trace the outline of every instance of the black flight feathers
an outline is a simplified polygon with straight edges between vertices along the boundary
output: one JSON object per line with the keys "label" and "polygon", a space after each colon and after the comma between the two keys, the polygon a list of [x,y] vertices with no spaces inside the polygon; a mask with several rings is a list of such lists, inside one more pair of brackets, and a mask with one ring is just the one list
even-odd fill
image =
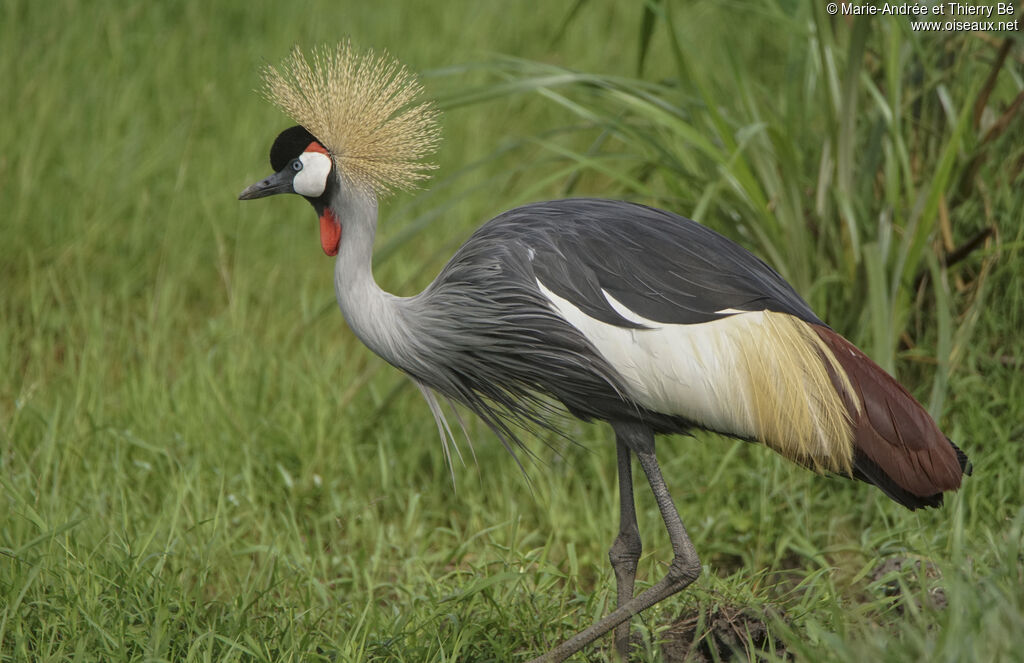
{"label": "black flight feathers", "polygon": [[526,205],[503,213],[480,228],[471,240],[522,245],[531,252],[534,272],[544,286],[599,321],[633,329],[641,326],[621,316],[609,303],[601,289],[630,310],[649,320],[669,324],[699,324],[728,316],[722,309],[749,311],[766,310],[787,313],[812,324],[825,325],[777,272],[736,243],[695,222],[672,213],[628,202],[593,199],[567,199]]}

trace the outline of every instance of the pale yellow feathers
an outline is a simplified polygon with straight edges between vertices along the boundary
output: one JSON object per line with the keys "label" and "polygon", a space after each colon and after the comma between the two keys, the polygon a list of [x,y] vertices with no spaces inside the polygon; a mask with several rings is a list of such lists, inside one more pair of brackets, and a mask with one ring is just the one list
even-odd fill
{"label": "pale yellow feathers", "polygon": [[325,47],[313,51],[309,61],[297,47],[279,68],[269,66],[263,71],[265,96],[321,142],[331,154],[336,167],[350,183],[378,196],[384,196],[396,190],[413,188],[436,165],[421,161],[435,151],[440,140],[439,113],[430,101],[416,101],[424,91],[415,76],[389,55],[370,51],[358,52],[346,40],[333,49]]}
{"label": "pale yellow feathers", "polygon": [[[851,475],[853,456],[853,433],[850,414],[832,382],[830,372],[838,378],[847,394],[855,393],[845,372],[831,352],[807,324],[789,315],[765,311],[761,333],[745,335],[738,347],[748,386],[753,421],[758,438],[785,456],[819,471],[827,471]],[[853,396],[853,400],[859,408],[859,400]]]}

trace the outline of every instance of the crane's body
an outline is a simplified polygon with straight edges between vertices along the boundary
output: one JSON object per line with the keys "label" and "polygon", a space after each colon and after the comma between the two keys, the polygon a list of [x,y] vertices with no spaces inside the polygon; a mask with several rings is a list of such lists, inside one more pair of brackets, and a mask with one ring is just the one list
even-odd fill
{"label": "crane's body", "polygon": [[[336,58],[311,71],[299,55],[292,62],[293,82],[271,71],[269,94],[302,123],[280,134],[270,154],[276,174],[242,192],[245,199],[286,192],[304,194],[319,215],[322,249],[336,258],[335,285],[339,307],[352,330],[369,348],[417,382],[440,417],[433,391],[468,406],[509,445],[520,426],[559,426],[550,404],[559,403],[579,419],[608,421],[616,434],[620,488],[620,531],[610,552],[618,590],[618,607],[611,614],[547,654],[543,660],[561,660],[615,627],[617,652],[626,655],[629,617],[694,581],[700,565],[668,493],[654,454],[654,435],[702,429],[763,443],[805,467],[868,481],[908,508],[940,505],[943,492],[958,488],[968,460],[904,388],[845,339],[826,326],[777,272],[727,238],[675,214],[625,202],[591,199],[560,200],[528,205],[501,214],[477,230],[422,293],[405,299],[382,291],[371,271],[378,197],[389,184],[403,185],[416,176],[399,148],[385,141],[397,163],[391,171],[373,170],[357,148],[379,147],[373,142],[345,141],[343,111],[325,119],[303,104],[330,103],[331,87],[317,88],[317,82],[361,75],[379,61],[359,60],[345,45]],[[633,505],[630,456],[636,455],[653,490],[676,553],[666,578],[635,597],[632,593],[640,543]],[[378,120],[375,131],[419,145],[435,139],[406,112],[401,133]],[[371,75],[362,84],[380,85]],[[380,95],[393,101],[394,89]]]}

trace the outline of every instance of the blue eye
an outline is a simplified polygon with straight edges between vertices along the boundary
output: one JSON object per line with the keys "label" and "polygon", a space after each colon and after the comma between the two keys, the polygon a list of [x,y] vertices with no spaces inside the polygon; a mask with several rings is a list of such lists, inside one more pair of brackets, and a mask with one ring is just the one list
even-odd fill
{"label": "blue eye", "polygon": [[296,158],[291,163],[291,169],[296,172],[301,171],[303,167],[303,163],[300,159]]}

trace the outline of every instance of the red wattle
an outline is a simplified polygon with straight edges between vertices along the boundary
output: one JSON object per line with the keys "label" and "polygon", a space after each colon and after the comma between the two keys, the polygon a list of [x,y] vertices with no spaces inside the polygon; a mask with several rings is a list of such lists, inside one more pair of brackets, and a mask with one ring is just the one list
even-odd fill
{"label": "red wattle", "polygon": [[322,247],[326,255],[330,256],[334,256],[338,253],[342,231],[341,224],[329,208],[326,208],[319,218],[320,224],[320,235]]}

